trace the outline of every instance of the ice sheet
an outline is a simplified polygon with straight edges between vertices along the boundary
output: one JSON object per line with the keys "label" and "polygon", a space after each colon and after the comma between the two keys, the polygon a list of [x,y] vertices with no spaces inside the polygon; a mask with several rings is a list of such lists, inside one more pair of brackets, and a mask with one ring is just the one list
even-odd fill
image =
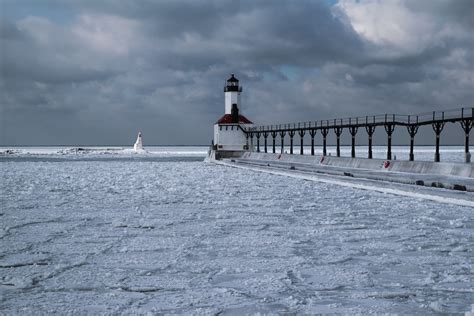
{"label": "ice sheet", "polygon": [[20,160],[0,162],[1,183],[0,238],[0,311],[10,314],[66,313],[184,313],[188,314],[305,313],[396,313],[400,314],[461,313],[472,310],[474,299],[474,213],[472,208],[316,182],[198,162],[177,161],[107,160],[24,161]]}
{"label": "ice sheet", "polygon": [[[79,146],[75,147],[46,147],[0,147],[0,159],[7,157],[52,157],[68,159],[83,159],[92,158],[97,159],[149,157],[168,157],[181,156],[204,157],[209,150],[209,146],[144,146],[144,152],[136,153],[132,147],[116,147],[112,146],[104,147]],[[464,146],[441,146],[440,151],[441,161],[450,162],[464,162]],[[415,156],[415,160],[424,161],[433,161],[435,152],[434,146],[416,146],[414,152]],[[409,156],[409,146],[392,146],[392,155],[393,159],[404,160],[408,160]],[[386,159],[386,146],[373,146],[373,158]],[[367,146],[356,146],[356,157],[367,157]],[[341,155],[346,158],[351,156],[351,146],[341,146]],[[328,155],[336,155],[336,146],[328,146],[327,151]],[[310,155],[311,151],[311,146],[304,146],[304,154]],[[322,154],[322,146],[315,146],[315,154]],[[294,153],[299,155],[299,146],[294,145]],[[290,153],[290,146],[285,146],[284,151]],[[277,154],[281,151],[280,147],[277,143],[276,150]],[[271,143],[267,148],[268,152],[272,151]],[[265,151],[262,143],[259,150]]]}
{"label": "ice sheet", "polygon": [[137,152],[131,147],[105,146],[78,146],[74,147],[64,146],[43,146],[41,147],[0,147],[0,158],[5,157],[60,157],[64,158],[71,157],[93,157],[95,158],[100,157],[104,158],[113,157],[135,157],[158,156],[206,156],[209,146],[144,146],[144,151]]}

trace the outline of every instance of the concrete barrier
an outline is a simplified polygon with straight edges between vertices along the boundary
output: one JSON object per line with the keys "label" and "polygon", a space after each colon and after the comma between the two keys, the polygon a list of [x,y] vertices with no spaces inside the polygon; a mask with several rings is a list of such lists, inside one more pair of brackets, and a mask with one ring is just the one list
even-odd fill
{"label": "concrete barrier", "polygon": [[442,162],[410,161],[391,160],[359,158],[338,157],[317,155],[313,156],[303,155],[275,154],[271,153],[244,152],[240,158],[253,160],[276,161],[291,163],[299,163],[313,165],[323,165],[355,169],[360,169],[411,173],[426,174],[449,176],[469,178],[474,178],[474,164],[470,163]]}

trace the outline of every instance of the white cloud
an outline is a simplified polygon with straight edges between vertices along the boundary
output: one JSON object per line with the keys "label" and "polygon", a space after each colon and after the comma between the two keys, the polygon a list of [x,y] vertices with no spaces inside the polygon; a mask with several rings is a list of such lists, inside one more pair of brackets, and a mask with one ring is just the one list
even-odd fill
{"label": "white cloud", "polygon": [[72,33],[82,40],[86,46],[99,51],[119,55],[128,55],[134,44],[136,44],[139,34],[139,23],[136,21],[121,17],[110,15],[94,15],[86,14],[80,16],[76,24],[72,28]]}
{"label": "white cloud", "polygon": [[403,0],[388,0],[384,1],[376,0],[363,0],[359,1],[351,0],[341,0],[337,5],[338,9],[343,11],[348,18],[354,30],[367,40],[380,47],[384,55],[401,55],[418,53],[422,51],[431,44],[439,31],[439,27],[431,16],[419,12],[415,13],[407,8]]}
{"label": "white cloud", "polygon": [[17,22],[18,30],[27,34],[36,41],[42,45],[46,46],[54,44],[54,40],[57,39],[58,34],[62,31],[58,28],[51,22],[47,19],[42,17],[29,16]]}

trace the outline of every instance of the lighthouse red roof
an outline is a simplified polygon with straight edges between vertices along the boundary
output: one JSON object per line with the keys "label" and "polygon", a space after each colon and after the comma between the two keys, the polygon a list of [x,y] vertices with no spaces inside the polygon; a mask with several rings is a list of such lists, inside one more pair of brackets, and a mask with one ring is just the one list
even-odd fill
{"label": "lighthouse red roof", "polygon": [[[232,115],[230,114],[225,114],[215,123],[218,124],[232,124]],[[239,124],[254,124],[244,116],[243,115],[239,115]]]}

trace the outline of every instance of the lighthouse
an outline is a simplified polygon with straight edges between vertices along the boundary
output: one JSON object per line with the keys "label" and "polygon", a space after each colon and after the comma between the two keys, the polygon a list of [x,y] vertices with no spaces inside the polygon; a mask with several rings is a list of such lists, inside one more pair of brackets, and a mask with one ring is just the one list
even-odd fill
{"label": "lighthouse", "polygon": [[242,88],[239,84],[239,80],[233,75],[235,74],[231,74],[231,77],[227,80],[227,84],[224,88],[225,100],[225,114],[232,114],[232,104],[236,104],[238,108],[240,105],[240,96],[242,92]]}
{"label": "lighthouse", "polygon": [[220,154],[215,157],[230,157],[241,154],[244,151],[251,150],[251,144],[248,144],[248,140],[244,131],[247,128],[254,126],[252,122],[240,113],[242,87],[239,84],[239,80],[232,73],[230,79],[228,79],[224,88],[225,104],[224,115],[214,124],[214,132],[213,149]]}

